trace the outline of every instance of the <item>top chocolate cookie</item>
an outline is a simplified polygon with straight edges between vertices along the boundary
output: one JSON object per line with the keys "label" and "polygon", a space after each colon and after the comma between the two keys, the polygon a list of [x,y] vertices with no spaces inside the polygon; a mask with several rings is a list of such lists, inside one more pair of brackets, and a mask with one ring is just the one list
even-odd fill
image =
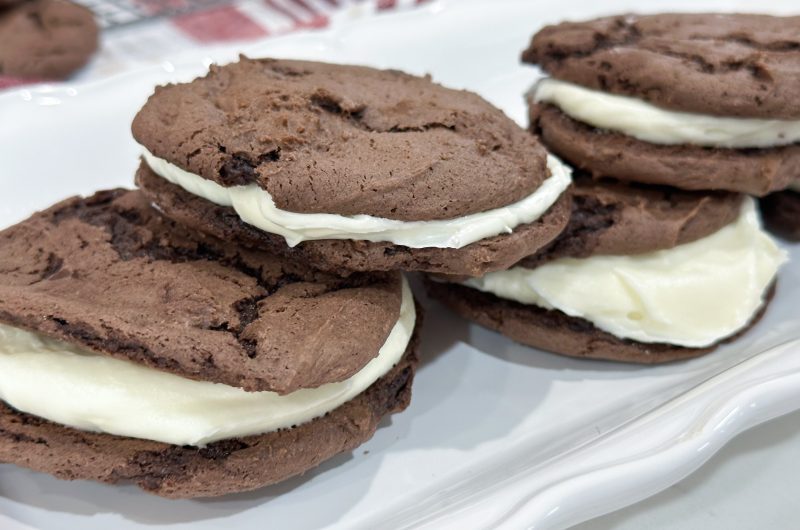
{"label": "top chocolate cookie", "polygon": [[250,391],[272,391],[283,394],[347,379],[375,358],[401,313],[402,287],[400,274],[361,274],[343,280],[264,252],[243,249],[232,243],[204,236],[161,217],[140,191],[115,190],[99,193],[87,199],[70,198],[0,233],[0,323],[28,330],[107,355],[189,378],[240,387]]}
{"label": "top chocolate cookie", "polygon": [[720,116],[784,119],[800,119],[800,108],[796,103],[800,95],[800,17],[778,17],[763,15],[725,14],[660,14],[647,16],[630,15],[609,17],[578,23],[568,22],[545,27],[534,36],[528,49],[523,52],[523,61],[539,65],[552,77],[601,91],[639,98],[666,109]]}
{"label": "top chocolate cookie", "polygon": [[159,87],[133,121],[133,135],[150,153],[188,171],[226,187],[254,183],[268,191],[278,208],[293,212],[347,215],[363,214],[404,221],[448,219],[504,206],[531,194],[546,179],[546,152],[540,144],[497,109],[472,92],[445,89],[426,78],[362,67],[284,60],[243,60],[223,67],[212,67],[209,74],[188,84]]}

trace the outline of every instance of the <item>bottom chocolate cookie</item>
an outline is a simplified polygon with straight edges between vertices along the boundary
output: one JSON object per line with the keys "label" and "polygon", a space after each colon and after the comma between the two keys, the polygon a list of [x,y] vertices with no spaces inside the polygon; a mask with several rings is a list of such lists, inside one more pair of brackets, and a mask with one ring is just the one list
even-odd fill
{"label": "bottom chocolate cookie", "polygon": [[[549,310],[508,300],[464,286],[426,279],[426,287],[429,295],[463,317],[501,334],[519,343],[539,349],[572,357],[646,364],[657,364],[693,358],[712,352],[719,344],[704,348],[691,348],[659,343],[644,343],[619,338],[596,327],[586,320],[569,316],[559,310]],[[774,292],[774,286],[769,292],[767,301],[745,330],[723,342],[732,341],[753,326],[762,316]]]}
{"label": "bottom chocolate cookie", "polygon": [[599,176],[610,176],[623,180],[648,184],[671,186],[687,190],[726,190],[760,196],[785,188],[797,175],[800,164],[800,145],[795,144],[761,149],[738,149],[712,148],[690,145],[655,145],[620,133],[600,130],[572,119],[553,106],[533,104],[529,101],[530,130],[538,135],[549,150],[577,168]]}
{"label": "bottom chocolate cookie", "polygon": [[303,473],[338,454],[352,450],[371,438],[383,417],[404,410],[410,402],[412,382],[416,365],[418,340],[416,332],[400,362],[364,392],[326,415],[299,426],[274,432],[215,442],[201,448],[172,445],[151,441],[78,430],[53,423],[15,410],[0,402],[0,462],[11,463],[69,480],[86,479],[109,483],[132,482],[147,492],[170,498],[210,497],[260,488]]}
{"label": "bottom chocolate cookie", "polygon": [[146,164],[142,162],[136,176],[136,183],[144,194],[168,217],[185,226],[195,227],[199,230],[226,241],[235,241],[250,247],[261,249],[316,268],[345,276],[356,271],[380,271],[395,270],[418,271],[464,276],[477,276],[492,270],[504,269],[535,252],[555,239],[568,223],[572,198],[566,193],[539,219],[531,223],[517,227],[513,232],[484,239],[461,248],[412,248],[385,242],[375,242],[338,239],[306,241],[294,247],[287,246],[284,237],[262,231],[242,221],[232,208],[219,206],[192,194],[156,175]]}
{"label": "bottom chocolate cookie", "polygon": [[777,235],[791,241],[800,241],[800,192],[792,190],[786,190],[766,196],[760,200],[760,208],[765,225],[768,230]]}

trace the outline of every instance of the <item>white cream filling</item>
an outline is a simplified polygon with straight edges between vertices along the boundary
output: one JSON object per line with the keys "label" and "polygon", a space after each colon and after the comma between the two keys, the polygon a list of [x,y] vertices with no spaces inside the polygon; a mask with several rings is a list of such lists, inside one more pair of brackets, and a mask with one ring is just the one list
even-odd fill
{"label": "white cream filling", "polygon": [[712,147],[737,148],[763,148],[791,144],[800,141],[800,121],[723,117],[665,110],[638,99],[606,93],[551,78],[541,79],[532,89],[535,101],[554,105],[571,118],[598,128],[619,132],[650,143],[670,145],[679,144],[689,144]]}
{"label": "white cream filling", "polygon": [[584,259],[562,258],[533,269],[516,267],[506,271],[492,272],[481,278],[466,280],[465,285],[525,304],[560,310],[570,316],[584,319],[617,337],[645,343],[665,343],[689,347],[706,347],[732,335],[746,326],[764,303],[764,296],[780,265],[787,261],[787,255],[761,228],[754,201],[748,197],[737,221],[702,239],[669,249],[632,256],[595,256]]}
{"label": "white cream filling", "polygon": [[327,384],[314,389],[303,389],[282,396],[272,392],[246,392],[242,389],[221,384],[192,380],[122,360],[87,352],[69,344],[16,328],[0,324],[0,399],[18,410],[41,417],[56,423],[84,430],[145,439],[171,444],[201,446],[218,440],[269,432],[302,424],[331,411],[360,394],[397,364],[405,352],[413,331],[416,317],[413,297],[407,281],[403,279],[400,316],[378,354],[357,373],[345,381]]}
{"label": "white cream filling", "polygon": [[186,171],[163,159],[156,157],[144,148],[143,155],[150,168],[159,176],[195,195],[222,206],[232,207],[243,221],[264,231],[283,236],[290,247],[303,241],[327,239],[346,239],[387,242],[412,248],[461,248],[474,242],[503,233],[510,233],[518,226],[536,221],[554,204],[571,183],[571,169],[552,156],[548,156],[547,166],[551,174],[534,193],[513,204],[499,208],[452,219],[427,221],[401,221],[366,215],[346,216],[322,213],[297,213],[278,209],[269,193],[255,184],[242,186],[226,187]]}

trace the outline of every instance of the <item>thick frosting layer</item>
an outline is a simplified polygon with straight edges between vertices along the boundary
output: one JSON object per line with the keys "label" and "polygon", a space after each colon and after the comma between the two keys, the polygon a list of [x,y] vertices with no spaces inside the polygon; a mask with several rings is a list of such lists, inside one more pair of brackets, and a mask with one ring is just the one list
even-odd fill
{"label": "thick frosting layer", "polygon": [[616,131],[651,143],[668,145],[685,144],[713,147],[736,148],[762,148],[792,144],[800,141],[800,121],[790,121],[766,119],[721,117],[665,110],[639,99],[607,93],[551,78],[540,80],[532,89],[535,101],[554,105],[570,117],[598,128]]}
{"label": "thick frosting layer", "polygon": [[518,267],[465,281],[465,285],[515,301],[561,311],[568,315],[588,320],[597,327],[618,337],[646,343],[665,343],[689,347],[707,347],[733,334],[745,327],[763,304],[765,293],[788,256],[761,228],[753,199],[747,198],[737,221],[704,238],[666,250],[631,256],[595,256],[584,259],[562,258],[533,269]]}
{"label": "thick frosting layer", "polygon": [[505,207],[447,220],[419,221],[401,221],[365,215],[344,216],[335,214],[297,213],[278,209],[269,193],[255,184],[241,186],[225,187],[184,170],[165,160],[154,156],[145,149],[143,155],[147,163],[156,174],[189,192],[216,204],[233,208],[243,221],[264,231],[281,235],[291,247],[303,241],[329,239],[350,239],[392,243],[413,248],[461,248],[482,239],[513,231],[517,226],[533,222],[543,215],[558,199],[571,183],[571,169],[552,156],[548,156],[547,164],[551,174],[535,192],[519,201]]}
{"label": "thick frosting layer", "polygon": [[323,415],[357,396],[390,370],[402,357],[412,336],[416,318],[414,302],[407,280],[403,279],[403,294],[399,318],[376,357],[349,379],[312,389],[304,389],[282,396],[272,392],[246,392],[242,389],[221,384],[192,380],[125,361],[87,352],[71,345],[6,325],[0,325],[0,399],[18,410],[78,429],[152,440],[169,444],[201,446],[214,441],[273,431],[304,423]]}

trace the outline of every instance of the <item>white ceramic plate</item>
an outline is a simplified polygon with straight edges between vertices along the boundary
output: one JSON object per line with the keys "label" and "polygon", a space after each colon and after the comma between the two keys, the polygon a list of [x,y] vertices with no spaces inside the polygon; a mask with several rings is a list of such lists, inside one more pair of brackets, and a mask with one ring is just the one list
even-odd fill
{"label": "white ceramic plate", "polygon": [[[424,360],[415,383],[413,404],[406,412],[386,421],[371,441],[351,454],[341,456],[300,478],[259,491],[212,500],[171,502],[147,495],[131,486],[114,487],[84,482],[70,483],[6,465],[0,466],[0,528],[52,528],[123,529],[157,526],[198,529],[283,527],[304,528],[498,527],[562,528],[640,500],[677,481],[695,469],[738,432],[800,406],[800,267],[796,262],[782,270],[777,296],[762,322],[742,339],[704,358],[655,368],[573,360],[530,350],[457,318],[429,302],[424,337]],[[217,49],[202,56],[187,56],[157,67],[99,82],[22,90],[0,96],[0,183],[4,191],[0,214],[0,226],[9,225],[66,196],[117,186],[130,186],[138,152],[128,132],[131,119],[155,84],[199,75],[211,59],[226,62],[239,50]],[[456,0],[431,5],[421,10],[340,26],[325,32],[285,37],[245,50],[251,56],[268,55],[361,63],[431,74],[442,83],[477,90],[522,123],[525,113],[521,95],[538,75],[517,61],[531,34],[544,23],[642,7],[633,1],[492,2]],[[754,10],[765,6],[747,2],[674,0],[647,2],[647,10]],[[769,9],[787,12],[795,2],[773,0]],[[800,259],[800,247],[793,247],[793,258]]]}

